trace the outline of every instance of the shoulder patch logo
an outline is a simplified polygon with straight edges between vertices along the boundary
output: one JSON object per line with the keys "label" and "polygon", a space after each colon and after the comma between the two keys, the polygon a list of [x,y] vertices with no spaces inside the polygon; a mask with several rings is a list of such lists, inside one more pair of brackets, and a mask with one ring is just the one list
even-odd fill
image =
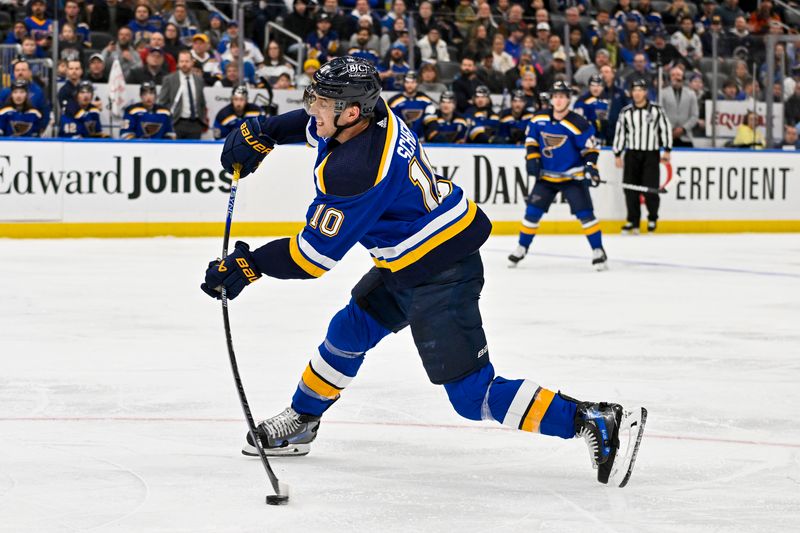
{"label": "shoulder patch logo", "polygon": [[386,128],[387,126],[387,119],[385,116],[382,120],[377,123],[378,126],[382,128]]}

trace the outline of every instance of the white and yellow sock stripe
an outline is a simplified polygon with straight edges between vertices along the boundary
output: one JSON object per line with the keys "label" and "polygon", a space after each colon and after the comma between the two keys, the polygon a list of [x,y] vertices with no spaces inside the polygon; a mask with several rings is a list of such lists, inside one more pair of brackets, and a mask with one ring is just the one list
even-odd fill
{"label": "white and yellow sock stripe", "polygon": [[588,236],[600,231],[599,220],[596,218],[585,222],[581,222],[583,230],[584,235]]}
{"label": "white and yellow sock stripe", "polygon": [[502,423],[507,426],[524,431],[539,433],[539,427],[555,395],[553,391],[541,387],[529,380],[524,380],[517,392],[506,414]]}
{"label": "white and yellow sock stripe", "polygon": [[531,235],[536,235],[539,227],[539,222],[533,222],[527,220],[527,219],[523,219],[521,223],[520,232],[524,234]]}
{"label": "white and yellow sock stripe", "polygon": [[340,392],[352,381],[352,377],[347,376],[335,369],[318,354],[312,358],[303,373],[299,386],[303,391],[311,396],[324,400],[336,400],[339,396]]}

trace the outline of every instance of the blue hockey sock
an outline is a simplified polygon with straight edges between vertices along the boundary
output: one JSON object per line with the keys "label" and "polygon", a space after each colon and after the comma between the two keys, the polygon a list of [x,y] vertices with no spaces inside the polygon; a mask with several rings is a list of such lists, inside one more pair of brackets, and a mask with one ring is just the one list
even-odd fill
{"label": "blue hockey sock", "polygon": [[579,219],[583,228],[583,231],[587,238],[592,249],[602,248],[602,233],[600,228],[599,221],[594,215],[592,210],[583,210],[575,214]]}
{"label": "blue hockey sock", "polygon": [[538,232],[539,222],[544,212],[541,208],[533,205],[527,205],[525,215],[521,223],[519,238],[519,244],[527,249],[531,244],[533,239]]}
{"label": "blue hockey sock", "polygon": [[292,399],[292,407],[297,413],[321,416],[339,397],[341,392],[354,378],[363,362],[365,352],[373,347],[390,332],[355,304],[352,300],[347,306],[336,314],[330,323],[325,341],[319,346],[318,354],[310,360],[302,376]]}

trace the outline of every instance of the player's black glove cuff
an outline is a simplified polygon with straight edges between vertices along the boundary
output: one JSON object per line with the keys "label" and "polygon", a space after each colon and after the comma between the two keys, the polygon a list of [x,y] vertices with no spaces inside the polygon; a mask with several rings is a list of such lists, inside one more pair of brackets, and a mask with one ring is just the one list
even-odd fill
{"label": "player's black glove cuff", "polygon": [[210,296],[217,299],[221,299],[221,293],[223,286],[226,290],[227,298],[231,300],[237,297],[245,287],[260,278],[261,274],[250,252],[249,245],[242,241],[237,241],[233,252],[223,260],[218,259],[210,262],[205,275],[205,282],[201,285],[201,289]]}
{"label": "player's black glove cuff", "polygon": [[599,172],[595,165],[591,164],[586,164],[584,167],[584,176],[589,178],[591,181],[589,186],[595,187],[599,186],[600,182],[600,177]]}

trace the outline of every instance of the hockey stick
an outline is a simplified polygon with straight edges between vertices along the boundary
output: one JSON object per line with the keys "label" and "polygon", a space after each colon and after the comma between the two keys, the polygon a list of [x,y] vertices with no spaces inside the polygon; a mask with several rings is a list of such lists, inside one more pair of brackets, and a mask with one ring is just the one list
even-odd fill
{"label": "hockey stick", "polygon": [[[266,503],[270,505],[280,505],[287,504],[289,500],[289,486],[278,480],[271,467],[263,449],[260,439],[257,435],[254,420],[245,393],[239,372],[233,347],[228,308],[228,300],[224,284],[221,293],[222,308],[227,347],[232,371],[240,402],[248,427],[249,433],[276,495],[266,495]],[[235,164],[231,186],[223,243],[222,259],[226,259],[229,241],[234,205],[241,168],[241,164]]]}
{"label": "hockey stick", "polygon": [[665,194],[668,192],[662,188],[656,188],[637,185],[624,183],[610,182],[606,180],[601,180],[598,182],[602,184],[606,184],[619,185],[623,189],[635,191],[643,193],[658,194]]}

